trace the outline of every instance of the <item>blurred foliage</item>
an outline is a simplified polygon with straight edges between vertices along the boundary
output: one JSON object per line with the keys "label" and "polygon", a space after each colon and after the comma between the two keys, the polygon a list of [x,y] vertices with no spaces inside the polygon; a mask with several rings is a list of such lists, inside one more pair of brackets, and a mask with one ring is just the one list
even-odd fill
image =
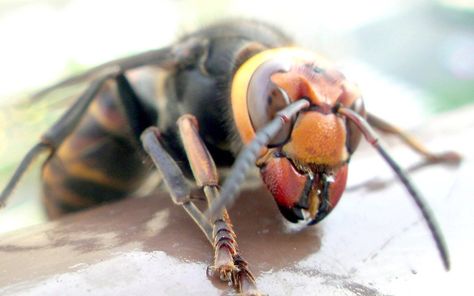
{"label": "blurred foliage", "polygon": [[[428,93],[427,99],[424,103],[426,109],[432,113],[446,111],[474,101],[474,11],[454,11],[443,9],[437,6],[428,5],[422,9],[415,10],[383,20],[374,25],[365,27],[356,31],[359,40],[369,40],[371,45],[361,46],[357,55],[363,60],[408,83]],[[453,17],[453,14],[459,16],[470,15],[473,18]]]}

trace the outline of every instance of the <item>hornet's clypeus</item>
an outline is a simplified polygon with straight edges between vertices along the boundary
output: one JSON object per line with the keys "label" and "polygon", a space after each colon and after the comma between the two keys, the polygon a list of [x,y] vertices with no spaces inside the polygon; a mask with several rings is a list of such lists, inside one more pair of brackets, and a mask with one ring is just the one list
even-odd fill
{"label": "hornet's clypeus", "polygon": [[[53,217],[128,196],[141,186],[149,173],[147,160],[151,159],[159,171],[174,202],[182,206],[200,227],[215,249],[215,261],[210,270],[223,280],[232,282],[237,291],[247,295],[258,295],[254,277],[239,253],[235,235],[225,208],[232,203],[250,167],[258,166],[263,181],[273,196],[283,216],[290,221],[314,224],[324,218],[337,204],[345,188],[350,158],[363,136],[378,151],[399,177],[425,218],[447,269],[449,260],[443,238],[429,209],[407,177],[379,142],[371,127],[399,136],[405,143],[431,161],[459,159],[456,153],[432,154],[414,139],[394,126],[367,112],[357,86],[349,81],[325,59],[313,52],[295,47],[290,38],[274,27],[254,21],[234,21],[215,24],[184,37],[171,46],[107,63],[45,89],[34,96],[37,101],[56,89],[86,81],[90,82],[88,87],[58,121],[45,132],[38,143],[26,155],[0,197],[3,204],[31,162],[42,152],[50,153],[42,168],[43,198],[48,214]],[[190,199],[190,190],[185,176],[192,176],[207,198],[210,208],[203,214]],[[233,167],[221,188],[216,167]],[[154,74],[145,79],[133,78],[134,71],[145,67]]]}

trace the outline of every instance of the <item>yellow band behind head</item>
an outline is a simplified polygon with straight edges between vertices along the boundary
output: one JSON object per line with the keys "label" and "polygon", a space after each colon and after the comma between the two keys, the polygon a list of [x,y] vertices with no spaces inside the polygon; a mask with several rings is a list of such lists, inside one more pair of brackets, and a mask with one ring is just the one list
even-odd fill
{"label": "yellow band behind head", "polygon": [[244,144],[249,143],[255,136],[255,132],[249,114],[248,110],[247,95],[249,84],[253,74],[260,65],[271,59],[279,58],[292,59],[296,61],[312,61],[319,60],[322,58],[313,52],[294,47],[285,47],[283,48],[271,49],[263,51],[250,58],[240,66],[233,78],[231,90],[231,101],[234,119],[241,138]]}

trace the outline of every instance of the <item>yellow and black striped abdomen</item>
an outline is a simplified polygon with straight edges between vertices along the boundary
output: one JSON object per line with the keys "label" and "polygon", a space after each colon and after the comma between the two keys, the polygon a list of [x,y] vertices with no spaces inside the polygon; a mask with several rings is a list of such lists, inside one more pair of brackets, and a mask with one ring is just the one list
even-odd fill
{"label": "yellow and black striped abdomen", "polygon": [[133,136],[125,114],[118,98],[116,89],[113,84],[106,84],[101,90],[77,128],[72,132],[55,152],[45,163],[42,170],[43,190],[43,197],[48,214],[52,218],[57,217],[63,214],[76,211],[106,202],[119,199],[129,195],[140,187],[147,175],[148,170],[143,161],[143,155],[140,147]]}

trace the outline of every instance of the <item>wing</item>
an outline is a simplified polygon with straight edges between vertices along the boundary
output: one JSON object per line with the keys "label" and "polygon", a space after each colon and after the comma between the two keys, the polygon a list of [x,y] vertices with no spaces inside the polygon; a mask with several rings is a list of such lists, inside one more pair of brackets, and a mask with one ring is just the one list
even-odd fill
{"label": "wing", "polygon": [[[172,70],[195,60],[207,44],[208,41],[190,37],[175,45],[116,60],[103,64],[83,73],[59,82],[52,86],[44,89],[33,96],[29,104],[22,104],[4,109],[0,118],[0,122],[4,122],[1,132],[0,139],[9,147],[3,147],[0,153],[1,163],[2,181],[6,180],[16,165],[17,169],[0,194],[0,205],[6,200],[26,170],[40,153],[47,151],[51,153],[75,127],[85,113],[89,105],[95,98],[103,83],[111,79],[122,85],[127,84],[120,79],[127,71],[146,66],[154,66],[168,70]],[[20,163],[18,155],[23,155],[28,147],[32,147]],[[74,98],[74,104],[69,103]],[[42,140],[38,142],[40,135]],[[13,142],[8,139],[15,139]]]}
{"label": "wing", "polygon": [[38,92],[32,95],[31,100],[36,101],[42,99],[48,94],[56,90],[63,88],[68,87],[82,83],[104,75],[118,69],[124,72],[144,66],[155,66],[166,69],[172,69],[179,64],[183,64],[197,56],[207,45],[207,41],[200,39],[190,37],[174,45],[141,53],[107,62],[84,72],[61,81]]}

